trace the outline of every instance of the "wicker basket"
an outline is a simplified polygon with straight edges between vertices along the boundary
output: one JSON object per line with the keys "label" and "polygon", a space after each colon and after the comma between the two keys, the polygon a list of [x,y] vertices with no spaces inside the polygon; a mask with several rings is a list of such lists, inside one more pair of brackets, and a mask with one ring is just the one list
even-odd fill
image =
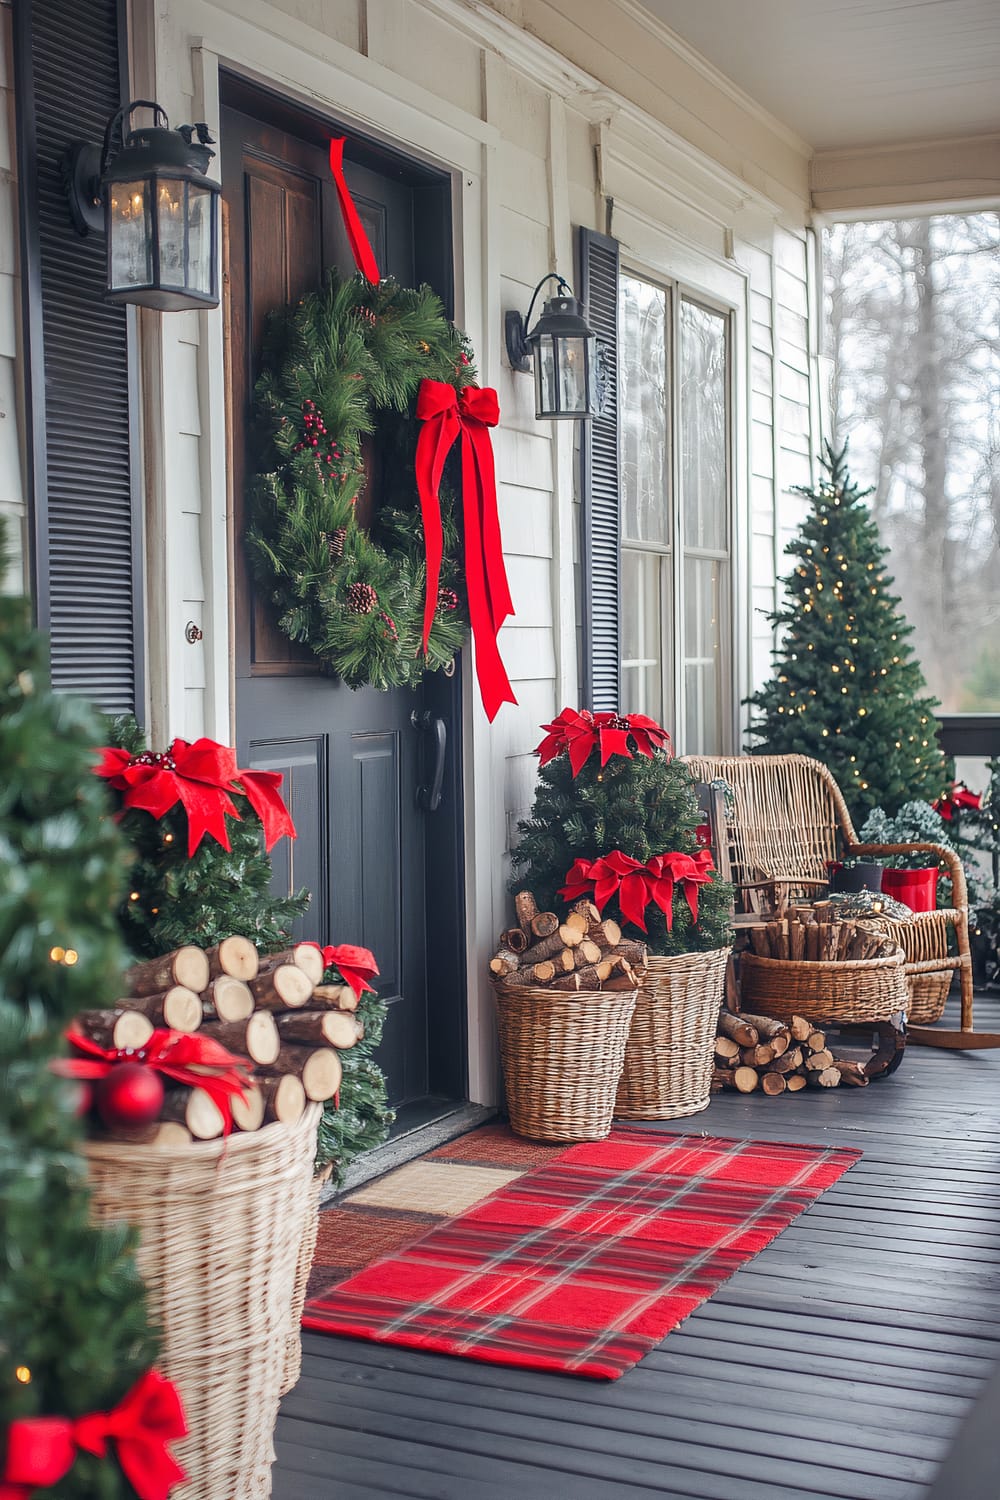
{"label": "wicker basket", "polygon": [[312,1105],[294,1127],[277,1124],[184,1149],[98,1143],[85,1145],[95,1219],[124,1219],[136,1225],[142,1237],[137,1260],[149,1288],[151,1317],[164,1331],[159,1368],[180,1387],[190,1435],[173,1449],[189,1478],[171,1492],[171,1500],[263,1500],[271,1494],[272,1437],[284,1375],[296,1266],[313,1196],[313,1165],[320,1105]]}
{"label": "wicker basket", "polygon": [[615,1106],[615,1116],[624,1119],[674,1119],[702,1111],[709,1105],[718,1014],[723,999],[729,947],[706,952],[686,954],[668,958],[651,956],[637,1002]]}
{"label": "wicker basket", "polygon": [[902,949],[905,957],[910,994],[909,1021],[913,1024],[933,1024],[942,1018],[958,959],[948,959],[949,938],[955,925],[955,912],[947,907],[933,912],[921,914],[919,922],[883,923],[883,929]]}
{"label": "wicker basket", "polygon": [[814,1021],[854,1023],[891,1019],[908,1008],[909,996],[902,950],[898,948],[884,957],[853,961],[808,961],[767,958],[746,951],[740,958],[741,1007],[751,1012],[760,1012],[786,1021],[795,1013]]}
{"label": "wicker basket", "polygon": [[299,1249],[292,1295],[290,1329],[286,1338],[285,1368],[280,1390],[282,1396],[288,1393],[297,1383],[301,1370],[302,1351],[301,1340],[301,1320],[307,1294],[308,1283],[315,1254],[319,1225],[319,1207],[322,1190],[330,1176],[330,1169],[326,1168],[314,1176]]}
{"label": "wicker basket", "polygon": [[507,988],[496,984],[499,1042],[511,1128],[519,1135],[543,1141],[577,1141],[605,1139],[611,1131],[615,1096],[636,1001],[635,991],[583,991],[571,993],[531,987]]}

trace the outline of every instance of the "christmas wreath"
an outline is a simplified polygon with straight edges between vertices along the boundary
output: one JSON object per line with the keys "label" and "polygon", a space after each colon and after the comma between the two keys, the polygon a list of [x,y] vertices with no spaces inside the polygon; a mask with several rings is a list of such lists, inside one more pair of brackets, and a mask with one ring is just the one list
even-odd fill
{"label": "christmas wreath", "polygon": [[[467,636],[468,601],[460,566],[455,484],[449,482],[450,461],[438,486],[443,551],[436,585],[430,568],[433,599],[427,601],[428,565],[414,461],[417,445],[416,399],[424,380],[450,386],[457,397],[476,380],[466,340],[448,321],[438,298],[428,287],[404,288],[387,278],[372,286],[361,274],[345,280],[333,273],[323,288],[272,319],[265,344],[264,368],[255,392],[260,454],[247,541],[255,572],[279,611],[279,627],[294,641],[306,644],[332,672],[354,689],[366,684],[381,689],[417,684],[426,672],[448,667]],[[381,474],[381,504],[365,525],[358,517],[358,504],[367,484],[362,442],[370,436]]]}

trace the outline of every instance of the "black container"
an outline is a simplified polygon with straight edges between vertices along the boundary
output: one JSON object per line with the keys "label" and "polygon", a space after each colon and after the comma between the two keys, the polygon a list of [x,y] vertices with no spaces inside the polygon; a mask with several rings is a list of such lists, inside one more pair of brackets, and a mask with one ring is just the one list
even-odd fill
{"label": "black container", "polygon": [[838,862],[830,866],[830,890],[845,893],[867,890],[874,892],[881,892],[882,886],[883,866],[877,863],[861,862],[845,865]]}

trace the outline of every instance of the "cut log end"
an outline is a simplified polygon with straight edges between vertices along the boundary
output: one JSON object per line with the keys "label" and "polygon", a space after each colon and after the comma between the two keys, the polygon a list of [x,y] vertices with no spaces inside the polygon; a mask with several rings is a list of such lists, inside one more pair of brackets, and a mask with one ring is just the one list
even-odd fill
{"label": "cut log end", "polygon": [[210,977],[225,975],[245,981],[255,978],[259,969],[259,956],[256,947],[249,938],[238,935],[232,935],[222,939],[215,947],[206,950],[206,955],[209,965]]}

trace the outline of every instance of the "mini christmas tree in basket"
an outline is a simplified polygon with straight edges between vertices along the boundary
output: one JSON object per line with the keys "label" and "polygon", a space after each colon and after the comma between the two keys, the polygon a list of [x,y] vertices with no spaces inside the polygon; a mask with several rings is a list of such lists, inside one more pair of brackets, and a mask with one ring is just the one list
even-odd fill
{"label": "mini christmas tree in basket", "polygon": [[565,710],[549,725],[539,747],[540,775],[531,819],[520,824],[521,840],[513,856],[517,887],[528,886],[540,905],[586,899],[619,925],[623,937],[648,945],[647,971],[640,982],[614,1113],[621,1118],[674,1118],[698,1112],[709,1105],[715,1031],[731,940],[731,888],[714,873],[710,852],[700,845],[695,831],[702,823],[691,772],[671,755],[668,733],[646,716]]}

